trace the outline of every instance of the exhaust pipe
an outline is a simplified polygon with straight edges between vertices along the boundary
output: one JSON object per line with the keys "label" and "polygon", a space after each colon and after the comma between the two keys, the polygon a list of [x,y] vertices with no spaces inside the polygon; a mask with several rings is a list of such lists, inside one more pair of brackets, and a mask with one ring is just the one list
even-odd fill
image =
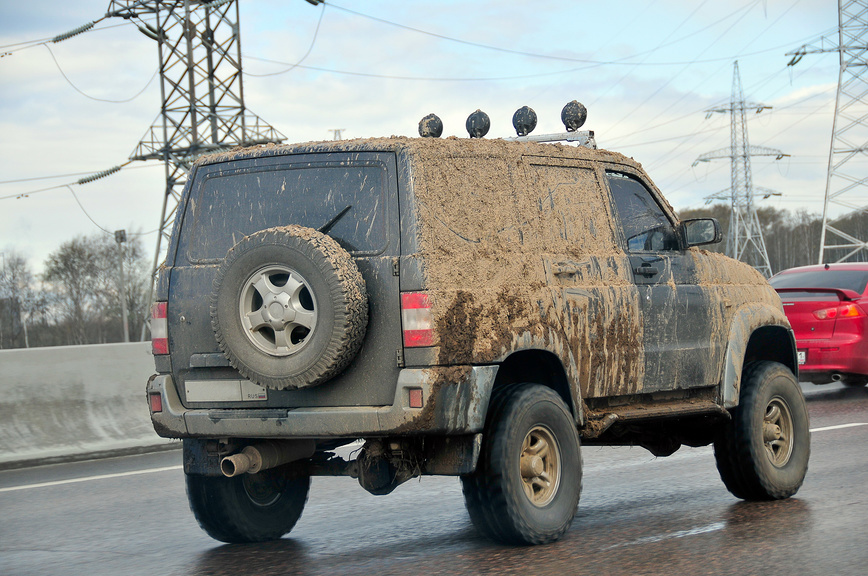
{"label": "exhaust pipe", "polygon": [[835,382],[841,381],[843,378],[843,376],[839,373],[833,373],[831,376],[832,381]]}
{"label": "exhaust pipe", "polygon": [[270,441],[246,447],[240,452],[223,458],[220,465],[222,473],[227,477],[232,477],[246,473],[255,474],[262,470],[273,468],[290,462],[310,457],[314,454],[316,447],[316,441],[312,440]]}

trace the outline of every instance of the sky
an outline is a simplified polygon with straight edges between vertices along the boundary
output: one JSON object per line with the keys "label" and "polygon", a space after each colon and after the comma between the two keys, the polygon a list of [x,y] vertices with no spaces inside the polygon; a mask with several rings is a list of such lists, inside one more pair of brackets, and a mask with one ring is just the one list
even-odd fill
{"label": "sky", "polygon": [[[248,108],[295,143],[331,139],[336,128],[344,139],[396,135],[417,136],[418,121],[432,111],[444,119],[444,136],[468,137],[463,125],[468,114],[482,108],[491,118],[490,138],[513,136],[512,113],[524,104],[534,108],[540,121],[535,133],[561,132],[560,109],[574,98],[589,108],[585,129],[594,130],[599,147],[618,151],[639,161],[676,210],[703,207],[707,197],[730,187],[728,159],[691,166],[699,155],[730,146],[730,115],[705,112],[730,104],[736,60],[746,101],[773,107],[748,117],[749,144],[778,149],[791,156],[778,160],[759,156],[752,159],[753,184],[782,193],[758,205],[822,213],[838,73],[837,54],[809,55],[792,68],[787,53],[837,30],[837,4],[829,0],[662,0],[602,2],[579,0],[437,0],[337,0],[316,7],[303,0],[239,0],[245,102]],[[153,255],[165,189],[165,175],[160,162],[134,162],[115,174],[81,186],[75,181],[126,162],[160,112],[157,44],[123,19],[104,19],[90,31],[58,43],[39,43],[104,16],[110,0],[30,0],[26,3],[0,0],[0,239],[0,254],[24,256],[38,273],[49,254],[71,239],[124,229],[141,237]]]}

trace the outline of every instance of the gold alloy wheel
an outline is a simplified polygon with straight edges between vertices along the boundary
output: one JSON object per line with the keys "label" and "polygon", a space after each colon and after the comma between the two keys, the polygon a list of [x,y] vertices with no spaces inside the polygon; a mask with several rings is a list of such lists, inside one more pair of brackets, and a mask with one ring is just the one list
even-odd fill
{"label": "gold alloy wheel", "polygon": [[521,475],[524,491],[531,503],[538,507],[542,507],[551,502],[558,490],[561,474],[561,462],[559,446],[552,432],[545,426],[537,425],[528,432],[522,444],[520,463]]}
{"label": "gold alloy wheel", "polygon": [[793,417],[785,400],[779,396],[775,396],[769,402],[766,408],[762,426],[764,446],[771,462],[777,467],[781,467],[787,464],[793,451]]}

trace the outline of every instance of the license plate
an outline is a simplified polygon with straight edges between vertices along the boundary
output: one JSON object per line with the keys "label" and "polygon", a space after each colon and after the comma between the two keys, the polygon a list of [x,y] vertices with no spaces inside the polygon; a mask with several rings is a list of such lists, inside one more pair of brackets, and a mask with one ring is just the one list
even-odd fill
{"label": "license plate", "polygon": [[804,350],[799,350],[798,352],[797,350],[798,365],[802,365],[806,363],[806,351]]}

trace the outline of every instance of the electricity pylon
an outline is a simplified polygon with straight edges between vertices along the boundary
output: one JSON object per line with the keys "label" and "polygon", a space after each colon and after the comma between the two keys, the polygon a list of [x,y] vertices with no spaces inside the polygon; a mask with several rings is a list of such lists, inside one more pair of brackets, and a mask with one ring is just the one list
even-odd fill
{"label": "electricity pylon", "polygon": [[745,102],[737,60],[734,67],[731,101],[729,106],[714,108],[706,111],[708,119],[713,113],[729,113],[731,117],[731,142],[729,147],[702,154],[694,161],[693,165],[717,159],[729,159],[731,163],[731,188],[707,197],[708,202],[715,199],[731,200],[731,213],[726,251],[728,256],[752,265],[767,277],[771,277],[772,271],[754,201],[755,192],[759,192],[765,198],[780,193],[761,187],[754,187],[752,181],[751,156],[773,156],[779,159],[788,155],[776,149],[750,145],[745,115],[746,110],[755,110],[756,114],[772,107],[762,104]]}
{"label": "electricity pylon", "polygon": [[[216,0],[209,2],[190,0],[111,0],[106,17],[118,17],[138,22],[139,31],[157,42],[160,66],[161,113],[130,156],[131,160],[161,160],[165,166],[166,184],[153,270],[160,263],[163,240],[168,240],[188,171],[197,157],[207,153],[234,147],[284,141],[283,135],[247,109],[244,102],[240,39],[239,12],[236,0]],[[145,21],[144,17],[155,18],[155,25]]]}
{"label": "electricity pylon", "polygon": [[[838,31],[835,38],[827,36],[787,54],[792,57],[788,65],[793,66],[807,54],[837,52],[839,56],[839,74],[825,191],[821,238],[818,263],[843,261],[855,256],[857,260],[865,260],[868,255],[868,236],[858,237],[858,232],[847,233],[843,228],[857,216],[868,214],[868,163],[868,51],[868,0],[838,0]],[[831,213],[834,204],[846,211],[833,217]]]}

